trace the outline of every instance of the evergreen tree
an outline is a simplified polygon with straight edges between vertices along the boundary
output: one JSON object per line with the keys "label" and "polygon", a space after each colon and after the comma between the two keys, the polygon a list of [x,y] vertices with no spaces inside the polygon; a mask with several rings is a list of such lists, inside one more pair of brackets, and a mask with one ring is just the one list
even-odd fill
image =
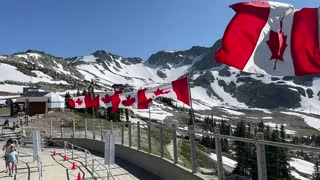
{"label": "evergreen tree", "polygon": [[87,90],[85,89],[83,89],[82,94],[83,96],[87,94],[88,94]]}
{"label": "evergreen tree", "polygon": [[71,96],[70,97],[69,91],[67,91],[64,97],[65,97],[65,106],[70,109],[70,104],[69,106],[68,100]]}
{"label": "evergreen tree", "polygon": [[80,90],[78,89],[77,88],[76,96],[81,96]]}
{"label": "evergreen tree", "polygon": [[[234,144],[234,152],[235,160],[237,161],[237,165],[233,171],[234,174],[237,174],[241,176],[250,176],[249,168],[248,155],[250,152],[249,153],[248,143],[243,142],[239,141],[235,141]],[[247,132],[246,129],[245,122],[241,120],[237,124],[237,126],[235,130],[234,135],[238,137],[246,137]]]}
{"label": "evergreen tree", "polygon": [[320,172],[319,167],[320,163],[319,158],[318,156],[315,160],[314,167],[314,171],[312,175],[312,180],[320,180]]}

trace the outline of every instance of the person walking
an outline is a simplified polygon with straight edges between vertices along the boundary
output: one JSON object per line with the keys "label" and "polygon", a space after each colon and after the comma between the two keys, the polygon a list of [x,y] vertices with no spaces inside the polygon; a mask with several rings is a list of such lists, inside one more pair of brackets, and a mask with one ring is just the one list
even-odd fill
{"label": "person walking", "polygon": [[13,177],[14,175],[15,177],[15,172],[18,161],[18,155],[16,151],[16,148],[14,144],[13,144],[11,145],[10,146],[10,152],[8,157],[9,167],[9,176]]}
{"label": "person walking", "polygon": [[5,162],[5,166],[6,168],[5,173],[7,173],[9,168],[9,161],[8,161],[10,150],[11,152],[10,147],[12,145],[14,145],[14,140],[10,138],[10,139],[7,140],[2,149],[4,152],[5,150],[5,156],[4,154]]}

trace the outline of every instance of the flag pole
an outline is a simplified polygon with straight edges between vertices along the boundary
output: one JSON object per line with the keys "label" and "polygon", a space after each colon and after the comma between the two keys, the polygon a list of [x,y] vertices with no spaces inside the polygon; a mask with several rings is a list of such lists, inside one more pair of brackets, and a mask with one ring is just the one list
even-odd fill
{"label": "flag pole", "polygon": [[190,74],[188,74],[187,76],[188,88],[189,94],[189,98],[191,113],[191,122],[194,127],[195,124],[194,115],[192,101],[191,96],[192,98],[191,94],[190,85]]}
{"label": "flag pole", "polygon": [[193,124],[188,126],[190,137],[190,143],[191,147],[190,151],[191,155],[192,173],[196,173],[197,171],[197,163],[196,150],[195,133],[194,134],[195,126],[194,113],[192,104],[190,84],[190,74],[188,74],[187,79],[189,95],[189,99],[191,112],[191,123]]}

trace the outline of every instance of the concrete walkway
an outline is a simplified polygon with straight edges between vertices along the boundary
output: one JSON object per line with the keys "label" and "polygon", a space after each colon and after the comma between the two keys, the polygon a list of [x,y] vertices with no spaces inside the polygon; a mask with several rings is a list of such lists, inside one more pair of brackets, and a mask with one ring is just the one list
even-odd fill
{"label": "concrete walkway", "polygon": [[[53,148],[43,148],[41,153],[42,169],[42,180],[67,180],[69,176],[69,180],[76,180],[79,172],[83,179],[87,180],[92,179],[91,169],[92,165],[92,160],[88,161],[88,166],[85,166],[85,161],[74,154],[74,160],[71,159],[71,153],[69,152],[66,153],[69,159],[66,161],[63,160],[64,153],[64,149],[57,149],[57,155],[53,157]],[[4,172],[5,168],[4,161],[0,165],[0,179],[3,180],[10,179],[29,180],[27,179],[35,180],[39,179],[38,166],[37,161],[33,162],[32,148],[20,148],[20,156],[18,166],[17,173],[15,177],[9,177],[7,173]],[[123,179],[130,180],[141,179],[140,177],[138,178],[134,175],[118,165],[119,160],[116,164],[110,167],[113,178],[119,180]],[[96,161],[95,164],[95,168],[96,172],[94,176],[98,179],[101,177],[106,177],[107,173],[106,166],[103,166],[104,159],[100,157],[92,155]],[[75,162],[77,167],[74,171],[72,168],[72,163]],[[74,151],[75,154],[81,154],[81,151]],[[120,161],[120,164],[126,163]],[[98,160],[101,164],[97,163]]]}

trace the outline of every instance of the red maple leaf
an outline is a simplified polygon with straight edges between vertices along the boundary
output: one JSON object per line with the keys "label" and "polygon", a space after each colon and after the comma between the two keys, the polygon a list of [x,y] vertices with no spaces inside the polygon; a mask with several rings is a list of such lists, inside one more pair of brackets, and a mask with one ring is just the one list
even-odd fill
{"label": "red maple leaf", "polygon": [[109,95],[107,93],[101,100],[106,104],[111,102],[111,99]]}
{"label": "red maple leaf", "polygon": [[126,100],[123,100],[122,103],[124,106],[130,106],[134,104],[135,100],[135,98],[132,98],[130,95],[126,97]]}
{"label": "red maple leaf", "polygon": [[272,53],[272,55],[270,59],[271,60],[275,59],[274,70],[276,69],[276,63],[279,59],[279,61],[284,61],[283,54],[284,56],[284,52],[287,46],[286,42],[287,38],[287,37],[282,30],[283,21],[283,17],[280,22],[280,27],[278,31],[277,32],[273,31],[270,32],[269,39],[267,42],[268,45]]}
{"label": "red maple leaf", "polygon": [[170,92],[170,90],[166,91],[165,91],[162,89],[159,88],[153,93],[157,96],[162,94],[166,94]]}
{"label": "red maple leaf", "polygon": [[80,105],[84,102],[79,98],[77,98],[76,102],[79,106]]}

